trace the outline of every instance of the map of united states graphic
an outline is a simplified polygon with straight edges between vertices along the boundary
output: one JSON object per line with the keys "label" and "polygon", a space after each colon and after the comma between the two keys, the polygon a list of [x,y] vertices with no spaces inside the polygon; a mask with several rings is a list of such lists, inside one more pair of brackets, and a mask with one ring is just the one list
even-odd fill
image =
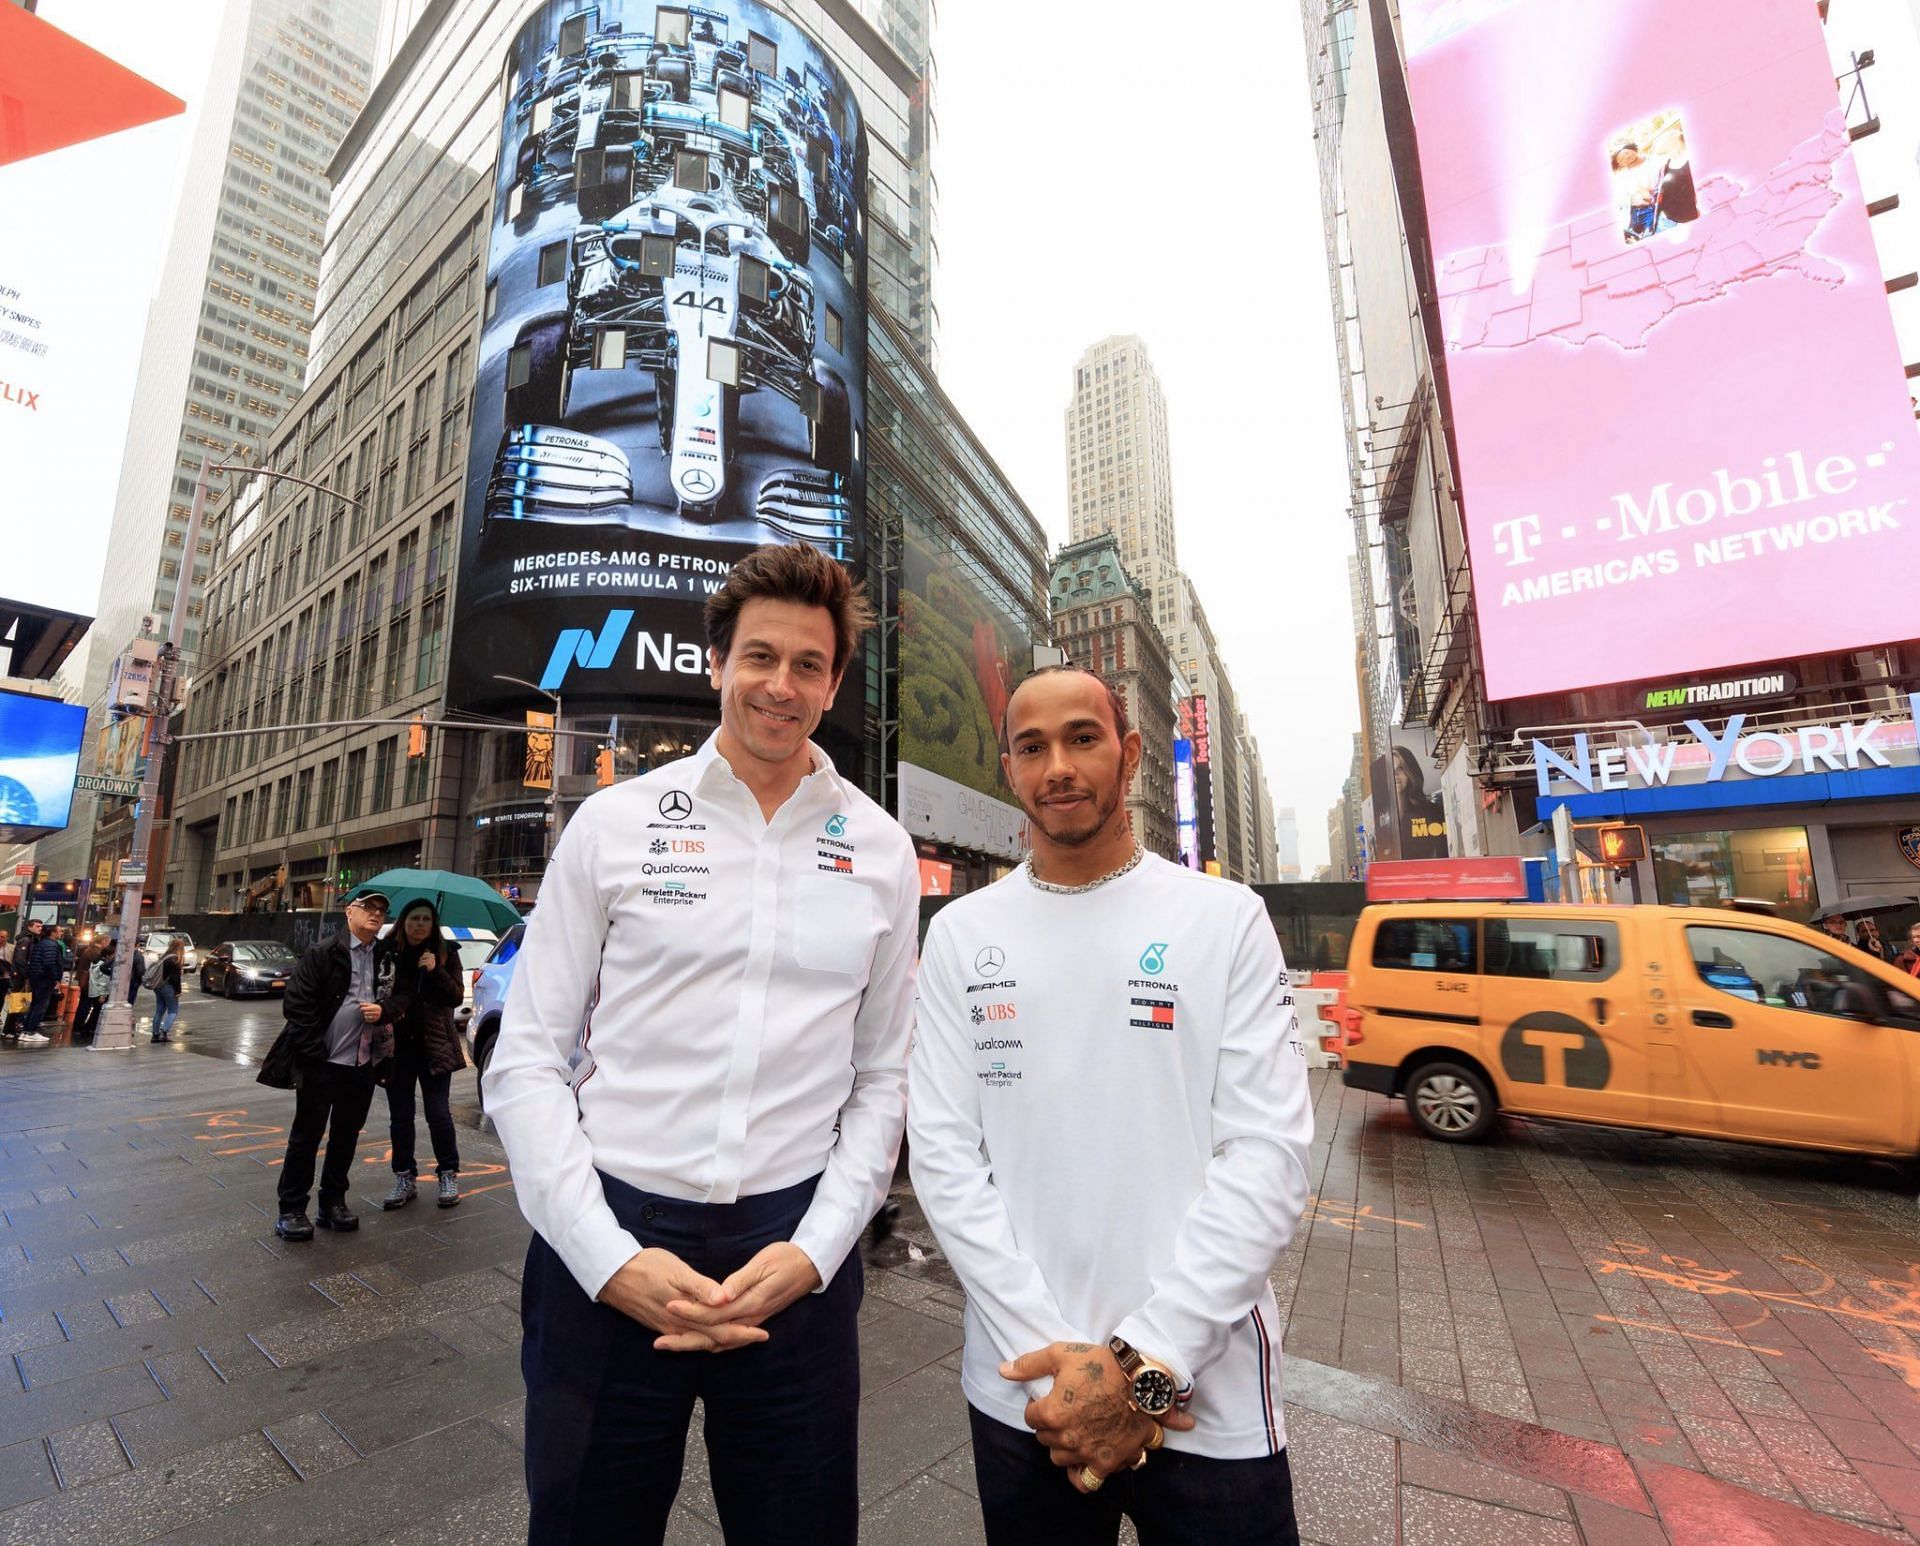
{"label": "map of united states graphic", "polygon": [[1807,250],[1814,233],[1842,198],[1834,183],[1834,164],[1849,149],[1844,117],[1835,109],[1821,133],[1802,143],[1755,187],[1746,190],[1728,177],[1707,177],[1698,186],[1699,220],[1630,247],[1621,242],[1619,213],[1610,207],[1582,215],[1549,233],[1529,285],[1516,291],[1504,248],[1467,249],[1444,258],[1437,279],[1448,352],[1517,347],[1548,338],[1575,347],[1602,341],[1627,351],[1644,348],[1653,332],[1685,308],[1714,301],[1736,286],[1787,273],[1836,288],[1846,280],[1843,268]]}

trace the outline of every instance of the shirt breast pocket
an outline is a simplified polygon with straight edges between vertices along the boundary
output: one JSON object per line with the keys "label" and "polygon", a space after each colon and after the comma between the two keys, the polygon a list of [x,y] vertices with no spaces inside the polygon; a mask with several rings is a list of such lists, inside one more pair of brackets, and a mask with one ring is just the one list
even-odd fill
{"label": "shirt breast pocket", "polygon": [[843,975],[863,975],[871,960],[876,936],[876,913],[868,887],[854,881],[823,876],[803,877],[796,889],[792,932],[794,960],[805,969]]}

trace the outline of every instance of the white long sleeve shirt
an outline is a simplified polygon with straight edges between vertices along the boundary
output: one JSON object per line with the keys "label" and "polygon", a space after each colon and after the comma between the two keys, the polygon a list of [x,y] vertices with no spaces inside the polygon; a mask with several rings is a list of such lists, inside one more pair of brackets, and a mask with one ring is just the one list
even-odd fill
{"label": "white long sleeve shirt", "polygon": [[824,754],[812,748],[815,768],[769,822],[710,738],[696,755],[592,795],[570,822],[548,868],[516,965],[485,1084],[485,1103],[508,1153],[521,1210],[591,1296],[642,1247],[611,1213],[596,1168],[647,1192],[723,1204],[822,1177],[793,1239],[829,1282],[889,1188],[902,1134],[918,907],[918,870],[910,839],[881,808],[841,780]]}
{"label": "white long sleeve shirt", "polygon": [[1308,1203],[1312,1121],[1304,1055],[1283,958],[1262,904],[1247,888],[1147,857],[1130,873],[1080,896],[1039,891],[1023,869],[942,909],[923,946],[908,1107],[914,1191],[967,1292],[962,1387],[981,1412],[1021,1428],[1028,1397],[1045,1395],[1050,1382],[1009,1383],[998,1364],[1056,1341],[1102,1342],[1115,1333],[1189,1384],[1193,1431],[1167,1433],[1168,1446],[1226,1459],[1268,1455],[1282,1448],[1280,1325],[1268,1275]]}

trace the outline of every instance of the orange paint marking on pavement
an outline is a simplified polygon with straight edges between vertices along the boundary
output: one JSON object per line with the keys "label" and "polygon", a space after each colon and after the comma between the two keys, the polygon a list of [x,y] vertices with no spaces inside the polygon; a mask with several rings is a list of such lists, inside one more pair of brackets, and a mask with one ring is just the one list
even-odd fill
{"label": "orange paint marking on pavement", "polygon": [[1708,1343],[1738,1348],[1766,1356],[1783,1357],[1783,1350],[1753,1345],[1734,1339],[1725,1339],[1691,1331],[1602,1314],[1596,1314],[1593,1319],[1614,1324],[1646,1329]]}
{"label": "orange paint marking on pavement", "polygon": [[1920,1390],[1920,1356],[1867,1349],[1868,1355],[1876,1361],[1898,1372],[1909,1389]]}
{"label": "orange paint marking on pavement", "polygon": [[1657,1282],[1708,1298],[1733,1296],[1751,1301],[1853,1318],[1907,1332],[1920,1333],[1920,1318],[1904,1318],[1901,1312],[1873,1309],[1855,1305],[1821,1303],[1805,1295],[1747,1288],[1730,1281],[1740,1275],[1736,1272],[1716,1272],[1693,1276],[1630,1263],[1602,1259],[1595,1264],[1601,1274],[1627,1273],[1644,1281]]}
{"label": "orange paint marking on pavement", "polygon": [[1357,1207],[1350,1204],[1322,1199],[1315,1195],[1308,1200],[1307,1223],[1322,1223],[1351,1232],[1364,1232],[1367,1222],[1381,1223],[1403,1228],[1426,1230],[1426,1224],[1376,1213],[1371,1205]]}

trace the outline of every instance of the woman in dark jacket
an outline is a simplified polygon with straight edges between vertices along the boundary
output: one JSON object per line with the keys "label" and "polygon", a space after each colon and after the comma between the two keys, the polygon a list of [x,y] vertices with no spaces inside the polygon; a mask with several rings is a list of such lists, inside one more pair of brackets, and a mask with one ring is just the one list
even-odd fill
{"label": "woman in dark jacket", "polygon": [[395,1023],[395,1051],[386,1079],[395,1183],[382,1204],[387,1211],[407,1205],[416,1195],[414,1086],[419,1085],[437,1164],[439,1207],[452,1207],[459,1202],[457,1140],[449,1103],[452,1075],[467,1063],[452,1013],[464,997],[457,947],[442,935],[435,907],[423,899],[407,903],[381,947],[395,957],[394,996],[404,1004]]}

